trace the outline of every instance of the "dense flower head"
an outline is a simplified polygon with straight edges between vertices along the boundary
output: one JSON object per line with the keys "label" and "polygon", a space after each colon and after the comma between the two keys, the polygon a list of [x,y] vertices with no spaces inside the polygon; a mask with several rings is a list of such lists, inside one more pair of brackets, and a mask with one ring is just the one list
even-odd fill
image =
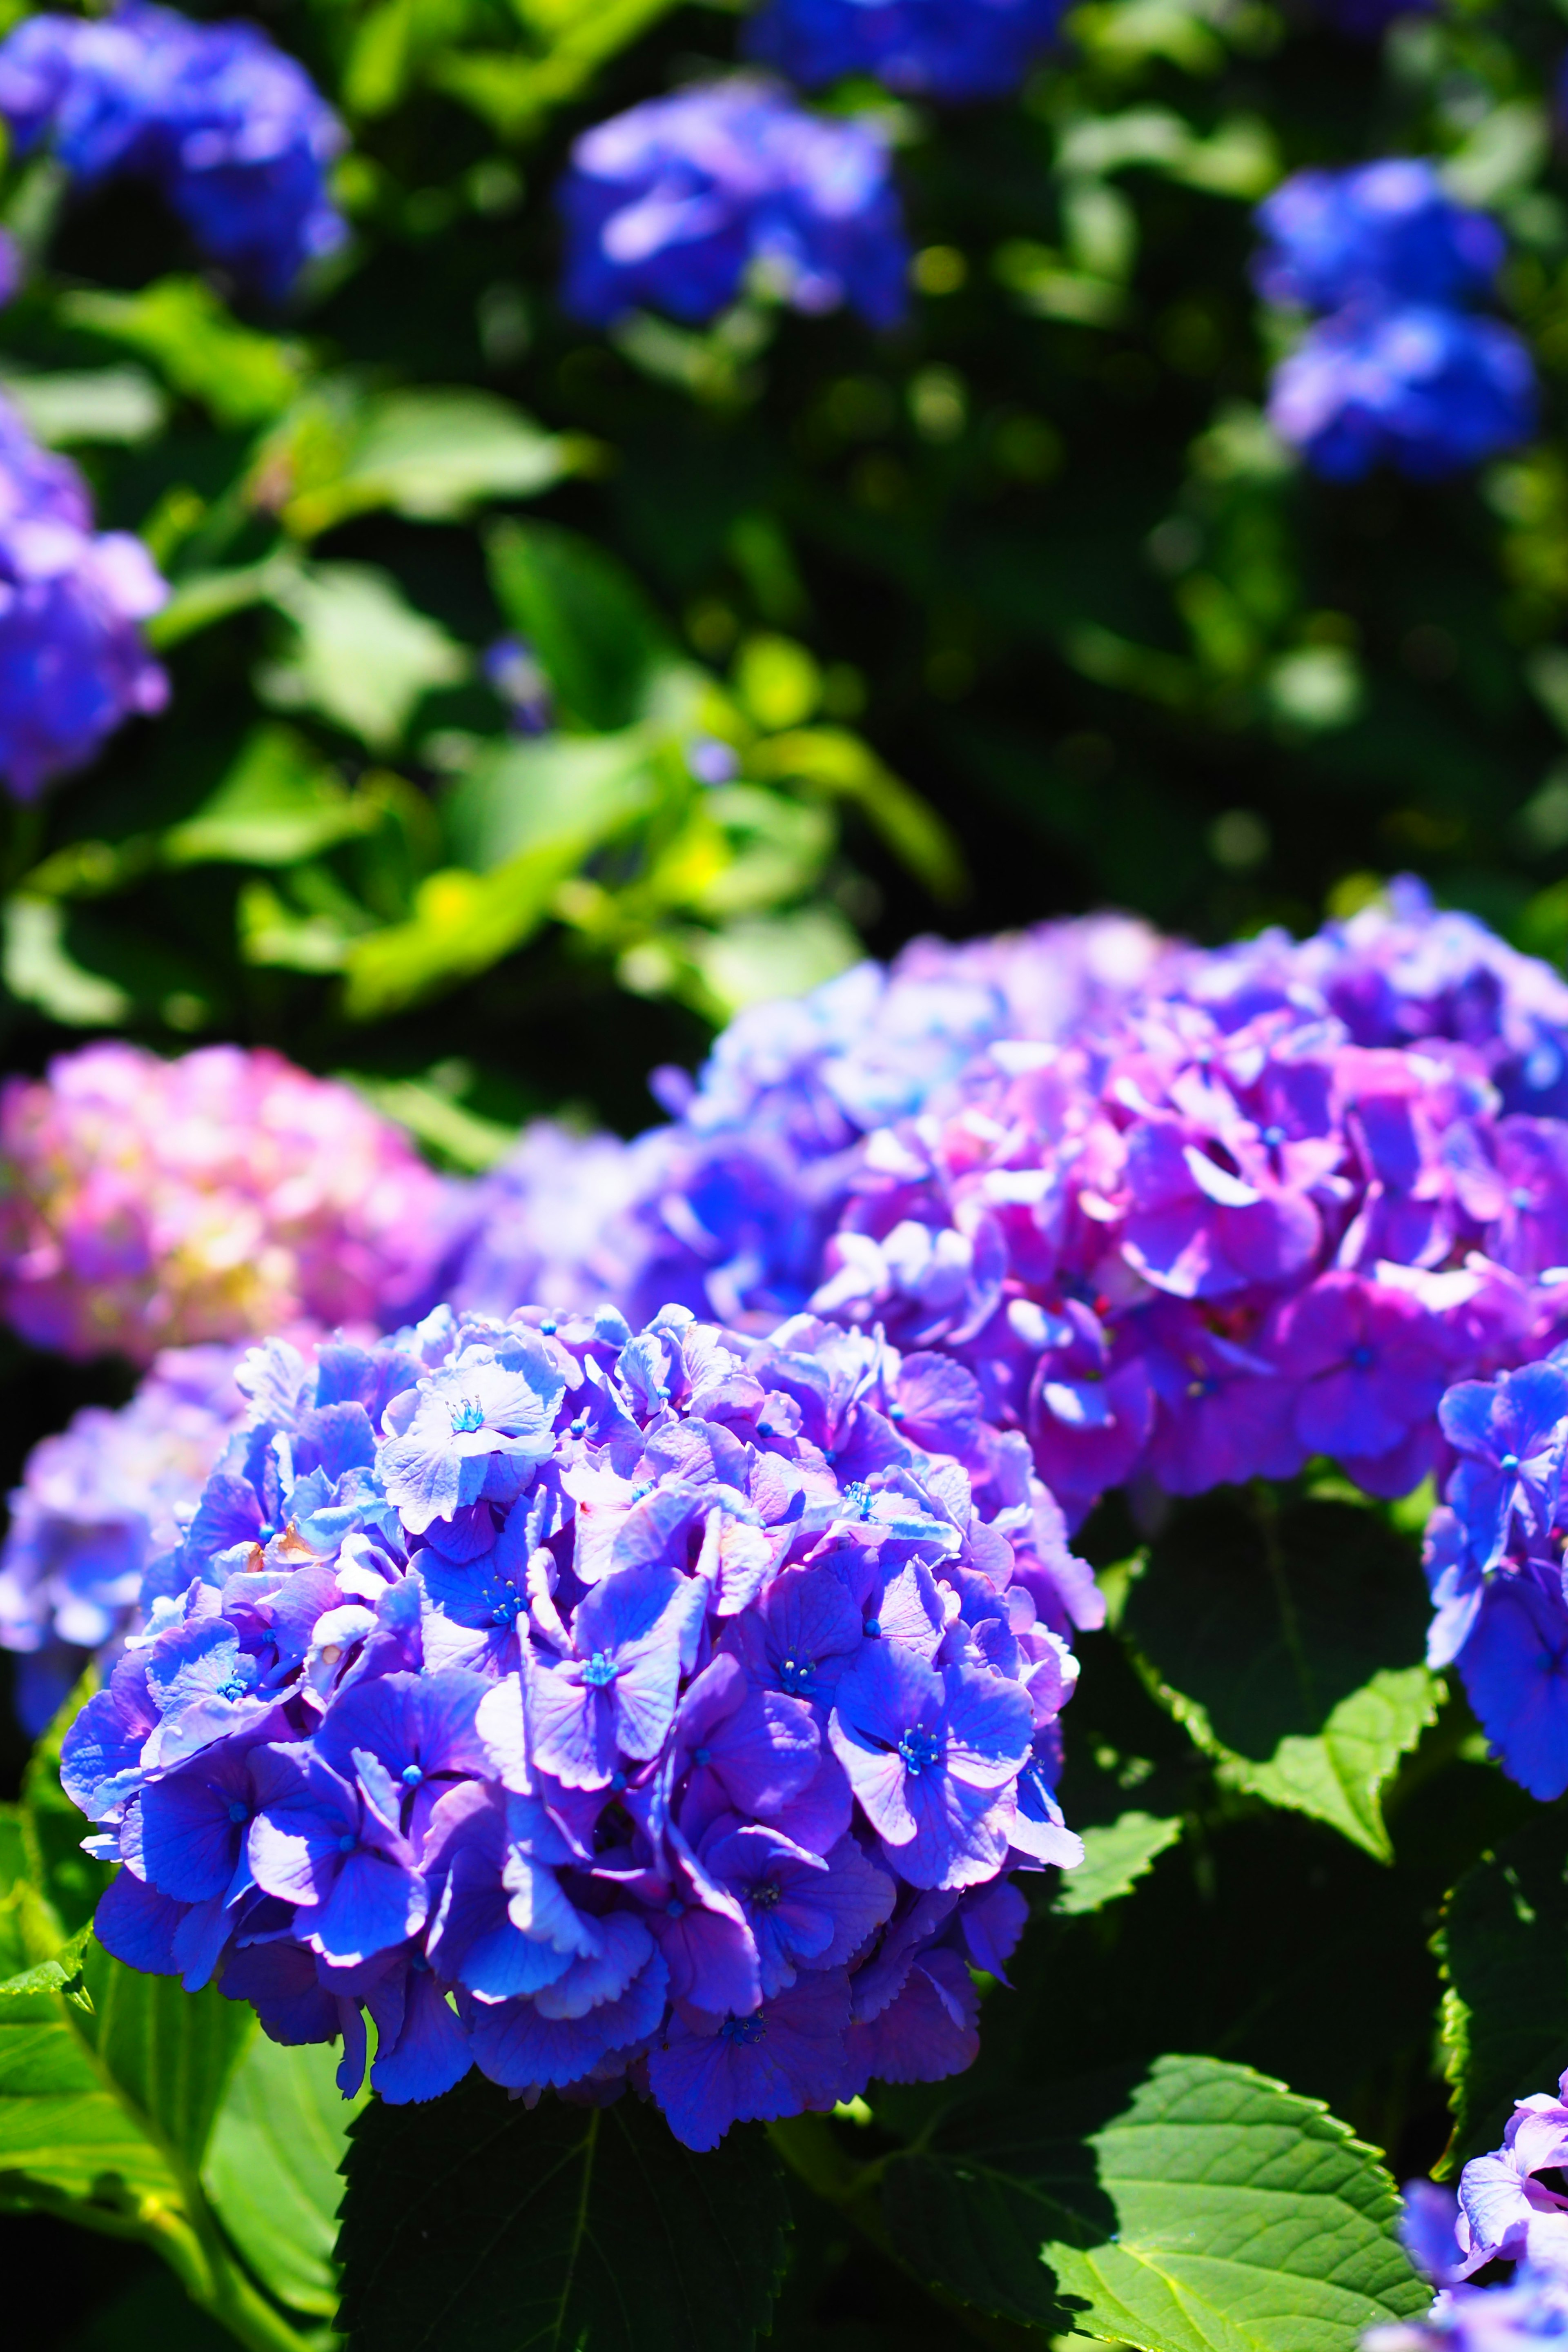
{"label": "dense flower head", "polygon": [[95,533],[90,499],[84,479],[68,458],[38,449],[10,404],[0,400],[0,774],[15,797],[31,800],[49,779],[84,764],[125,718],[161,710],[169,694],[165,674],[147,651],[139,625],[163,604],[169,593],[142,542],[126,532]]}
{"label": "dense flower head", "polygon": [[19,1654],[16,1705],[25,1729],[36,1738],[63,1702],[91,1652],[102,1655],[131,1622],[148,1567],[178,1541],[187,1517],[247,1402],[234,1383],[238,1350],[208,1345],[163,1351],[124,1408],[85,1407],[63,1431],[40,1440],[27,1458],[21,1485],[9,1497],[10,1524],[0,1556],[0,1646]]}
{"label": "dense flower head", "polygon": [[936,2080],[969,2064],[976,2047],[973,1965],[1001,1974],[1026,1914],[1007,1874],[1079,1857],[1052,1796],[1058,1716],[1077,1673],[1064,1633],[1102,1611],[1020,1440],[985,1428],[973,1384],[957,1367],[803,1318],[754,1342],[668,1308],[636,1337],[614,1308],[563,1321],[532,1307],[501,1323],[441,1310],[376,1345],[268,1343],[239,1372],[251,1403],[176,1548],[148,1572],[144,1626],[66,1738],[64,1781],[100,1832],[89,1848],[124,1864],[98,1910],[98,1936],[122,1960],[250,2000],[277,2040],[342,2040],[345,2092],[363,2071],[367,2009],[378,2030],[373,2084],[393,2102],[437,2096],[474,2066],[513,2092],[605,2098],[630,2078],[692,2147],[711,2147],[732,2121],[832,2106],[870,2080]]}
{"label": "dense flower head", "polygon": [[310,1076],[270,1051],[207,1046],[171,1061],[120,1042],[103,1042],[55,1060],[43,1079],[12,1078],[0,1090],[0,1300],[12,1325],[32,1342],[81,1358],[113,1349],[146,1363],[163,1346],[242,1339],[306,1319],[386,1326],[426,1299],[446,1213],[446,1188],[397,1131],[344,1086]]}
{"label": "dense flower head", "polygon": [[797,310],[816,315],[847,303],[876,327],[896,324],[905,309],[909,248],[885,141],[875,125],[814,116],[766,82],[738,77],[642,103],[585,132],[576,142],[560,199],[567,230],[566,308],[588,323],[606,325],[637,308],[652,307],[693,325],[710,321],[756,279]]}
{"label": "dense flower head", "polygon": [[1331,480],[1357,481],[1382,462],[1415,479],[1439,478],[1526,440],[1533,429],[1537,407],[1536,379],[1528,347],[1514,331],[1495,320],[1437,305],[1413,305],[1351,311],[1316,323],[1279,367],[1271,383],[1268,418],[1282,439],[1301,451],[1316,472]]}
{"label": "dense flower head", "polygon": [[1121,916],[1097,916],[954,946],[917,939],[887,968],[868,961],[804,995],[744,1010],[719,1036],[698,1078],[668,1067],[653,1074],[652,1087],[674,1118],[627,1146],[604,1135],[580,1139],[546,1121],[529,1129],[516,1152],[472,1194],[463,1237],[447,1265],[446,1295],[461,1307],[503,1315],[529,1298],[563,1309],[610,1297],[638,1322],[668,1299],[758,1331],[801,1307],[820,1281],[823,1248],[842,1210],[853,1149],[870,1129],[923,1108],[993,1037],[1058,1037],[1133,993],[1171,950],[1145,925]]}
{"label": "dense flower head", "polygon": [[205,254],[274,300],[285,298],[307,264],[338,248],[347,231],[328,194],[327,174],[344,142],[342,127],[300,66],[256,26],[239,20],[205,26],[142,0],[125,0],[102,20],[46,14],[25,18],[0,47],[0,110],[21,153],[47,144],[75,180],[88,188],[128,173],[153,181]]}
{"label": "dense flower head", "polygon": [[1352,480],[1385,461],[1414,478],[1439,478],[1529,437],[1536,415],[1536,382],[1529,350],[1514,331],[1463,307],[1491,290],[1506,248],[1502,232],[1493,219],[1448,197],[1429,162],[1397,157],[1340,172],[1310,170],[1294,175],[1267,199],[1257,215],[1267,241],[1254,268],[1264,299],[1321,314],[1274,375],[1268,414],[1277,432],[1329,478]]}
{"label": "dense flower head", "polygon": [[1448,197],[1433,165],[1423,159],[1391,158],[1341,171],[1306,170],[1283,182],[1258,207],[1258,221],[1268,241],[1255,266],[1256,283],[1267,300],[1328,313],[1359,302],[1401,305],[1447,303],[1489,291],[1506,251],[1502,231],[1489,216]]}
{"label": "dense flower head", "polygon": [[871,75],[902,95],[955,102],[1006,96],[1054,38],[1063,0],[768,0],[746,29],[747,53],[805,88],[815,89],[851,74]]}

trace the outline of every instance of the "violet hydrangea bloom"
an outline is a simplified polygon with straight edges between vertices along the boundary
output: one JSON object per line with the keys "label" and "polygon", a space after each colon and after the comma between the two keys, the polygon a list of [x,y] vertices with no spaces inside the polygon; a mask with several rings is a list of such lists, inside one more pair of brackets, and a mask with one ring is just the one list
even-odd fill
{"label": "violet hydrangea bloom", "polygon": [[423,1302],[440,1248],[448,1191],[400,1134],[344,1086],[311,1077],[269,1051],[210,1046],[171,1061],[112,1041],[57,1058],[43,1079],[12,1078],[0,1092],[0,1299],[8,1320],[32,1342],[82,1358],[112,1349],[145,1363],[163,1346],[241,1339],[302,1321],[388,1324]]}
{"label": "violet hydrangea bloom", "polygon": [[[1081,1852],[1051,1797],[1049,1760],[1077,1664],[1058,1631],[1084,1571],[1014,1439],[986,1429],[968,1377],[805,1317],[755,1342],[668,1308],[636,1337],[615,1308],[563,1320],[531,1307],[502,1322],[437,1312],[382,1342],[253,1349],[238,1376],[250,1402],[177,1546],[146,1577],[143,1624],[68,1734],[62,1777],[121,1868],[98,1910],[100,1939],[127,1963],[251,2000],[274,2039],[342,2042],[345,2091],[363,2072],[366,2011],[378,2029],[373,2084],[390,2101],[436,2097],[474,2065],[510,2090],[605,2099],[625,2083],[655,2098],[689,2146],[711,2147],[732,2122],[832,2106],[871,2079],[936,2080],[973,2059],[976,2003],[968,1964],[1003,1972],[1026,1914],[1006,1874],[1072,1863]],[[910,1426],[947,1437],[940,1453],[912,1440]]]}
{"label": "violet hydrangea bloom", "polygon": [[1464,2281],[1444,2290],[1423,2318],[1375,2327],[1362,2338],[1363,2352],[1530,2352],[1530,2347],[1561,2343],[1568,2335],[1568,2272],[1556,2265],[1531,2261],[1520,2263],[1506,2283],[1486,2287]]}
{"label": "violet hydrangea bloom", "polygon": [[804,88],[816,89],[851,74],[871,75],[902,95],[954,102],[1003,97],[1014,90],[1055,35],[1063,0],[769,0],[747,28],[746,52]]}
{"label": "violet hydrangea bloom", "polygon": [[815,117],[765,82],[737,77],[643,103],[586,132],[576,143],[560,199],[567,231],[565,306],[587,323],[606,325],[639,307],[658,308],[691,325],[706,323],[737,299],[756,272],[792,307],[813,315],[849,304],[873,326],[893,326],[905,310],[908,247],[885,142],[870,124]]}
{"label": "violet hydrangea bloom", "polygon": [[1303,453],[1316,472],[1331,480],[1358,480],[1384,460],[1413,479],[1438,478],[1523,442],[1533,429],[1537,407],[1534,366],[1521,337],[1497,320],[1439,306],[1409,306],[1340,315],[1315,324],[1280,366],[1271,386],[1268,416],[1280,436]]}
{"label": "violet hydrangea bloom", "polygon": [[0,1556],[0,1645],[19,1654],[16,1703],[26,1731],[37,1738],[64,1699],[91,1653],[100,1653],[126,1629],[151,1561],[175,1546],[209,1473],[246,1404],[234,1383],[237,1350],[211,1346],[164,1351],[129,1403],[118,1412],[93,1405],[80,1410],[64,1431],[36,1444],[10,1501],[10,1524]]}
{"label": "violet hydrangea bloom", "polygon": [[1406,2185],[1402,2234],[1414,2264],[1441,2288],[1452,2288],[1496,2261],[1515,2261],[1568,2283],[1568,2199],[1552,2179],[1568,2159],[1568,2076],[1563,2076],[1556,2096],[1535,2093],[1517,2101],[1500,2148],[1467,2162],[1455,2192],[1422,2179]]}
{"label": "violet hydrangea bloom", "polygon": [[10,404],[0,401],[0,774],[15,797],[31,800],[49,780],[86,763],[126,718],[156,713],[167,702],[167,677],[148,652],[139,625],[166,602],[168,591],[142,541],[126,532],[95,533],[87,484],[68,459],[37,448]]}
{"label": "violet hydrangea bloom", "polygon": [[47,14],[26,17],[0,46],[0,109],[20,153],[48,145],[78,183],[89,188],[123,174],[151,179],[206,254],[275,301],[286,298],[307,264],[337,249],[347,231],[327,192],[327,175],[344,142],[342,129],[301,68],[255,26],[239,20],[205,26],[145,0],[122,0],[111,16],[100,20]]}
{"label": "violet hydrangea bloom", "polygon": [[1431,163],[1415,159],[1388,159],[1344,172],[1309,171],[1294,175],[1265,201],[1257,216],[1268,240],[1255,269],[1264,299],[1321,314],[1275,374],[1268,413],[1278,432],[1330,478],[1356,479],[1384,459],[1415,478],[1436,478],[1529,437],[1535,414],[1536,383],[1529,351],[1514,331],[1466,307],[1492,289],[1506,247],[1492,219],[1447,197]]}

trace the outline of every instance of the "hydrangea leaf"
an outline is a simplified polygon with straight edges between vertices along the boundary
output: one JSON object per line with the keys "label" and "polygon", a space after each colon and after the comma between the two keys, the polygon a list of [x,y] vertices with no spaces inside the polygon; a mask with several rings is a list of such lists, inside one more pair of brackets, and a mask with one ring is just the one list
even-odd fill
{"label": "hydrangea leaf", "polygon": [[1431,2299],[1397,2243],[1395,2186],[1375,2155],[1322,2106],[1247,2068],[1208,2058],[1165,2056],[1139,2074],[1110,2076],[1029,2101],[958,2105],[917,2149],[892,2158],[884,2176],[883,2213],[895,2251],[918,2275],[987,2312],[1017,2322],[1123,2342],[1147,2352],[1342,2352],[1370,2324],[1419,2312]]}
{"label": "hydrangea leaf", "polygon": [[204,279],[169,276],[132,295],[82,289],[64,296],[59,310],[71,324],[136,351],[153,363],[175,390],[204,404],[221,425],[238,427],[268,422],[298,394],[307,361],[301,347],[246,327],[233,318]]}
{"label": "hydrangea leaf", "polygon": [[1471,1866],[1448,1896],[1436,1945],[1447,1979],[1443,2006],[1442,2037],[1454,2116],[1454,2134],[1446,2164],[1452,2173],[1471,2158],[1497,2147],[1517,2098],[1551,2088],[1568,2064],[1568,1819],[1555,1810],[1542,1814]]}
{"label": "hydrangea leaf", "polygon": [[278,573],[270,598],[297,626],[297,641],[289,659],[268,667],[258,680],[258,692],[278,708],[314,709],[376,750],[391,750],[400,740],[419,698],[437,687],[456,683],[468,673],[468,654],[437,624],[408,604],[392,577],[376,567],[354,563],[331,563]]}
{"label": "hydrangea leaf", "polygon": [[1110,1824],[1087,1827],[1081,1832],[1085,1851],[1083,1863],[1062,1875],[1055,1909],[1068,1916],[1090,1913],[1129,1894],[1163,1853],[1180,1840],[1184,1823],[1178,1818],[1163,1818],[1131,1810]]}
{"label": "hydrangea leaf", "polygon": [[180,2204],[180,2186],[166,2156],[153,2142],[142,2120],[106,2084],[77,2027],[78,2016],[58,1991],[0,1986],[0,2206],[64,2210],[73,2203],[84,2203],[131,2226],[153,2204]]}
{"label": "hydrangea leaf", "polygon": [[338,2252],[344,2273],[341,2324],[352,2352],[408,2352],[462,2344],[465,2352],[741,2352],[768,2327],[790,2222],[781,2168],[759,2126],[733,2128],[718,2152],[695,2156],[676,2142],[659,2115],[629,2095],[601,2110],[566,2105],[548,2095],[533,2111],[475,2075],[435,2104],[394,2108],[375,2101],[353,2126]]}
{"label": "hydrangea leaf", "polygon": [[176,867],[208,862],[232,862],[269,866],[289,865],[376,827],[384,820],[383,808],[372,795],[351,793],[303,739],[286,726],[264,725],[251,731],[228,772],[204,804],[163,837],[164,862]]}
{"label": "hydrangea leaf", "polygon": [[460,519],[488,499],[529,497],[551,486],[581,461],[584,444],[549,434],[506,400],[478,390],[429,387],[384,394],[367,402],[358,414],[339,469],[330,479],[310,482],[282,509],[286,526],[300,538],[311,538],[357,514],[382,507],[423,520]]}
{"label": "hydrangea leaf", "polygon": [[227,2233],[258,2276],[291,2309],[329,2318],[337,2307],[338,2285],[333,2252],[342,2186],[340,2173],[351,2121],[365,2099],[344,2102],[334,2081],[339,2053],[334,2044],[286,2046],[258,2034],[236,2071],[214,2129],[204,2173],[205,2186]]}
{"label": "hydrangea leaf", "polygon": [[1327,1822],[1379,1859],[1391,1862],[1394,1853],[1379,1802],[1380,1790],[1436,1717],[1441,1685],[1424,1666],[1383,1670],[1335,1706],[1317,1737],[1287,1736],[1267,1763],[1225,1755],[1218,1765],[1222,1781],[1276,1805],[1306,1812]]}
{"label": "hydrangea leaf", "polygon": [[1324,1821],[1382,1861],[1392,1856],[1379,1802],[1381,1790],[1435,1714],[1437,1687],[1422,1664],[1427,1606],[1413,1549],[1373,1510],[1336,1500],[1310,1500],[1274,1510],[1224,1492],[1180,1511],[1130,1592],[1121,1625],[1160,1699],[1216,1761],[1226,1783]]}
{"label": "hydrangea leaf", "polygon": [[496,526],[488,541],[490,575],[497,598],[511,624],[531,646],[561,704],[581,721],[598,731],[625,727],[643,715],[652,677],[665,642],[662,628],[632,576],[592,542],[556,525],[510,522]]}

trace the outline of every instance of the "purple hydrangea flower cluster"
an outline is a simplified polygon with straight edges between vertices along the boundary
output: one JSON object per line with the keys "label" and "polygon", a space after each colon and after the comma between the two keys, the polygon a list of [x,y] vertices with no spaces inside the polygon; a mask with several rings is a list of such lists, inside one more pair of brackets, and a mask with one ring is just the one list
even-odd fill
{"label": "purple hydrangea flower cluster", "polygon": [[637,1322],[670,1298],[737,1327],[761,1331],[802,1307],[820,1280],[824,1247],[842,1211],[855,1147],[870,1129],[921,1110],[994,1037],[1060,1037],[1142,986],[1167,947],[1142,923],[1102,915],[958,946],[917,940],[888,969],[867,961],[802,997],[758,1005],[741,1013],[720,1036],[698,1080],[672,1068],[654,1073],[653,1087],[674,1118],[627,1146],[607,1137],[577,1138],[547,1122],[529,1129],[519,1150],[473,1194],[470,1234],[448,1263],[446,1294],[462,1307],[502,1316],[530,1299],[564,1309],[611,1297]]}
{"label": "purple hydrangea flower cluster", "polygon": [[[1560,2294],[1568,2296],[1568,2196],[1561,2189],[1562,2168],[1568,2160],[1568,2075],[1563,2074],[1555,2099],[1542,2092],[1517,2101],[1500,2147],[1465,2164],[1457,2192],[1423,2179],[1406,2184],[1401,2233],[1415,2267],[1441,2289],[1454,2290],[1495,2261],[1518,2262],[1515,2285],[1531,2273],[1535,2284],[1553,2276]],[[1561,2324],[1543,2332],[1568,2333],[1567,2305]],[[1462,2294],[1450,2309],[1471,2309]],[[1444,2298],[1432,2316],[1438,2321],[1447,2305]]]}
{"label": "purple hydrangea flower cluster", "polygon": [[1014,90],[1055,36],[1064,0],[769,0],[747,27],[747,54],[781,72],[804,88],[816,89],[847,75],[870,75],[901,94],[952,102],[1001,98]]}
{"label": "purple hydrangea flower cluster", "polygon": [[99,20],[47,14],[26,17],[0,46],[0,109],[20,153],[48,144],[78,184],[89,188],[125,174],[152,180],[205,254],[274,301],[286,298],[306,266],[340,247],[347,231],[328,194],[328,171],[343,145],[342,128],[300,66],[257,26],[240,20],[205,26],[145,0],[122,0],[110,16]]}
{"label": "purple hydrangea flower cluster", "polygon": [[9,1497],[10,1527],[0,1552],[0,1646],[19,1654],[16,1711],[29,1737],[37,1737],[63,1702],[92,1652],[103,1656],[131,1622],[148,1567],[176,1545],[205,1482],[247,1406],[234,1381],[239,1351],[211,1345],[163,1352],[128,1405],[117,1412],[93,1405],[78,1412],[65,1431],[40,1441],[27,1459],[22,1485]]}
{"label": "purple hydrangea flower cluster", "polygon": [[1488,216],[1454,203],[1425,160],[1391,159],[1345,171],[1306,170],[1285,183],[1258,209],[1267,242],[1255,273],[1264,299],[1321,314],[1275,374],[1269,403],[1270,422],[1318,472],[1334,479],[1357,480],[1383,460],[1414,478],[1436,478],[1527,438],[1535,419],[1535,378],[1527,347],[1512,330],[1467,306],[1491,290],[1505,250],[1501,231]]}
{"label": "purple hydrangea flower cluster", "polygon": [[594,128],[578,140],[559,197],[568,236],[563,295],[567,309],[588,324],[608,325],[638,308],[652,306],[694,326],[710,321],[756,279],[798,311],[817,315],[848,303],[874,326],[892,326],[904,315],[909,256],[900,207],[883,137],[871,123],[814,117],[776,87],[745,77],[734,77],[646,102]]}
{"label": "purple hydrangea flower cluster", "polygon": [[[1565,1516],[1562,1470],[1568,1445],[1568,1351],[1560,1346],[1548,1357],[1489,1380],[1459,1382],[1442,1398],[1439,1419],[1457,1463],[1426,1534],[1425,1559],[1434,1606],[1427,1656],[1434,1667],[1456,1664],[1474,1710],[1506,1771],[1540,1799],[1553,1799],[1568,1789],[1568,1601],[1564,1590]],[[1560,1187],[1568,1161],[1560,1143],[1550,1176]],[[1521,1207],[1521,1224],[1536,1213]]]}
{"label": "purple hydrangea flower cluster", "polygon": [[162,710],[169,695],[166,675],[147,651],[140,625],[166,602],[168,590],[141,541],[124,532],[96,533],[88,486],[70,460],[37,448],[11,404],[0,399],[0,772],[14,797],[30,801],[50,779],[84,764],[128,717]]}
{"label": "purple hydrangea flower cluster", "polygon": [[148,1574],[145,1625],[67,1736],[63,1780],[100,1831],[89,1849],[123,1863],[98,1909],[99,1937],[125,1962],[252,2000],[268,2032],[289,2043],[342,2037],[344,2090],[363,2074],[367,2010],[378,2031],[373,2084],[393,2102],[436,2097],[474,2066],[514,2092],[605,2100],[628,2081],[656,2099],[687,2145],[710,2147],[733,2121],[832,2106],[871,2079],[935,2080],[974,2055],[976,2000],[966,1961],[1002,1974],[1026,1909],[1007,1874],[1078,1858],[1053,1798],[1059,1715],[1077,1671],[1064,1631],[1097,1614],[1098,1595],[1019,1440],[984,1426],[973,1385],[956,1366],[801,1318],[754,1343],[668,1308],[637,1337],[614,1309],[563,1322],[533,1308],[501,1325],[442,1310],[388,1341],[255,1350],[239,1375],[252,1402],[175,1550]]}

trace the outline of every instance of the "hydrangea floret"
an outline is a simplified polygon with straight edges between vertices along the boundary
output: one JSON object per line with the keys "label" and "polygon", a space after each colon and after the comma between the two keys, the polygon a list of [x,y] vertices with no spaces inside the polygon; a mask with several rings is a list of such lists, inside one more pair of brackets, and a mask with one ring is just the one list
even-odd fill
{"label": "hydrangea floret", "polygon": [[426,1303],[447,1213],[447,1190],[401,1134],[345,1086],[310,1076],[270,1051],[214,1045],[169,1061],[125,1044],[107,1041],[56,1059],[43,1079],[12,1078],[0,1090],[0,1300],[8,1321],[33,1343],[81,1358],[114,1349],[145,1364],[163,1346],[250,1338],[305,1320],[387,1327]]}
{"label": "hydrangea floret", "polygon": [[148,1574],[145,1625],[66,1738],[64,1781],[121,1868],[98,1910],[98,1936],[124,1962],[248,2000],[279,2041],[343,2041],[341,2084],[352,2092],[364,2067],[366,2011],[377,2027],[372,2084],[391,2102],[434,2098],[474,2067],[516,2093],[605,2100],[629,2082],[693,2148],[711,2147],[733,2121],[833,2106],[871,2079],[935,2080],[968,2065],[977,2048],[973,1966],[1002,1974],[1026,1911],[1008,1875],[1079,1857],[1054,1800],[1058,1717],[1077,1672],[1065,1635],[1101,1604],[1018,1440],[984,1426],[973,1385],[958,1369],[804,1318],[755,1342],[669,1308],[637,1336],[613,1308],[563,1322],[533,1308],[500,1323],[440,1311],[375,1346],[267,1344],[240,1370],[251,1403],[176,1549]]}
{"label": "hydrangea floret", "polygon": [[886,141],[874,123],[815,116],[766,81],[741,76],[648,101],[595,127],[577,141],[559,197],[568,238],[563,298],[570,311],[590,324],[608,325],[639,309],[656,308],[691,326],[712,320],[750,286],[763,288],[797,310],[816,315],[847,304],[875,327],[894,325],[905,312],[909,252]]}
{"label": "hydrangea floret", "polygon": [[204,25],[146,0],[124,0],[103,19],[44,13],[25,18],[0,46],[0,111],[21,154],[47,146],[79,184],[89,189],[128,174],[153,183],[205,254],[274,301],[285,299],[306,267],[342,246],[347,227],[330,198],[327,174],[345,142],[342,128],[301,67],[255,25],[239,20]]}

